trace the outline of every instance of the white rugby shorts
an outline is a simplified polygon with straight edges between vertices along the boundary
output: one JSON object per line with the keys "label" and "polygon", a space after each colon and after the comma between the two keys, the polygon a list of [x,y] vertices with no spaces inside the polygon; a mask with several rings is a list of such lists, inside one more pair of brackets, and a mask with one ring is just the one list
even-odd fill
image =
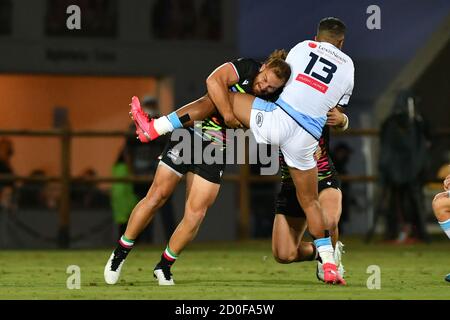
{"label": "white rugby shorts", "polygon": [[250,126],[257,143],[278,145],[285,159],[287,165],[302,170],[308,170],[314,168],[316,165],[314,154],[318,146],[318,140],[309,133],[289,115],[275,103],[258,98],[255,98],[252,107],[250,121]]}

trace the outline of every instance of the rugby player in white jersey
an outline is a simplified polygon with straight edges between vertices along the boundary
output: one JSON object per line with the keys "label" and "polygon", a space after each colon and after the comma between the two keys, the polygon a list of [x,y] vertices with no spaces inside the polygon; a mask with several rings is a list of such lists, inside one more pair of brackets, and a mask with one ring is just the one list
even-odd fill
{"label": "rugby player in white jersey", "polygon": [[318,183],[316,162],[314,155],[327,118],[328,111],[336,106],[346,106],[353,91],[354,77],[354,66],[350,57],[341,51],[346,28],[343,22],[336,18],[325,18],[320,21],[315,41],[304,41],[296,45],[289,53],[286,60],[292,69],[291,76],[278,100],[274,103],[245,94],[232,94],[223,98],[231,101],[229,112],[233,113],[240,122],[251,129],[258,143],[278,144],[283,155],[296,188],[297,197],[306,215],[309,230],[314,239],[314,243],[323,264],[325,283],[346,284],[338,272],[334,257],[334,249],[331,242],[329,225],[318,200]]}
{"label": "rugby player in white jersey", "polygon": [[[281,178],[281,187],[276,200],[276,208],[272,236],[272,252],[276,261],[283,264],[298,262],[318,260],[317,251],[313,243],[303,239],[307,226],[306,217],[297,199],[295,187],[283,156],[280,152]],[[338,225],[342,210],[342,194],[340,188],[341,184],[338,173],[335,168],[329,151],[330,127],[338,131],[345,131],[349,125],[349,120],[345,114],[334,108],[327,113],[327,125],[324,129],[315,156],[317,160],[318,174],[318,183],[319,202],[325,212],[328,223],[334,249],[334,257],[340,275],[344,277],[345,270],[342,262],[343,244],[339,239]],[[323,267],[321,262],[317,261],[317,279],[324,281]]]}

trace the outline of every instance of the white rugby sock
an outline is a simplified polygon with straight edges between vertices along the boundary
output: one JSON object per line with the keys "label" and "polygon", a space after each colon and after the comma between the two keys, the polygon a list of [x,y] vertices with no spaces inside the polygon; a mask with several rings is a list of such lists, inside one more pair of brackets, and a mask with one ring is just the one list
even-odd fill
{"label": "white rugby sock", "polygon": [[323,264],[329,263],[336,264],[335,262],[334,255],[334,249],[331,242],[331,237],[326,237],[328,238],[323,238],[314,240],[314,243],[316,247]]}
{"label": "white rugby sock", "polygon": [[168,116],[163,116],[159,118],[154,120],[154,128],[157,133],[161,135],[163,135],[174,130],[174,128],[172,124],[167,117]]}

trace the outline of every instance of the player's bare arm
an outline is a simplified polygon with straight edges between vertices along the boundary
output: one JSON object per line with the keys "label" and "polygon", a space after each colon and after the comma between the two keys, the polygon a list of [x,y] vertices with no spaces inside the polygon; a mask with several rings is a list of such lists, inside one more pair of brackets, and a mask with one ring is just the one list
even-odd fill
{"label": "player's bare arm", "polygon": [[209,76],[206,81],[207,88],[209,97],[217,108],[217,109],[224,119],[226,126],[233,128],[240,127],[241,123],[237,120],[233,113],[230,100],[228,94],[228,88],[232,85],[236,84],[239,80],[238,74],[231,63],[225,63],[212,72]]}
{"label": "player's bare arm", "polygon": [[192,126],[194,121],[202,120],[218,111],[223,117],[226,124],[230,127],[237,127],[241,125],[234,116],[231,110],[230,102],[227,95],[230,86],[238,83],[239,77],[231,63],[225,63],[214,70],[208,77],[206,81],[207,89],[208,93],[202,97],[178,109],[176,113],[179,118],[184,118],[187,120],[183,122],[183,126],[188,127]]}

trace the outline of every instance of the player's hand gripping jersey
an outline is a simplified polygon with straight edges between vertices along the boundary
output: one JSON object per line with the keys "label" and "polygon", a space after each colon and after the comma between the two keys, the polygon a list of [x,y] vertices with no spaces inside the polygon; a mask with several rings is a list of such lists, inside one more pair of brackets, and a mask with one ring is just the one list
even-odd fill
{"label": "player's hand gripping jersey", "polygon": [[290,50],[286,60],[290,65],[292,72],[291,77],[286,85],[277,102],[290,116],[306,130],[318,140],[326,121],[326,114],[329,110],[337,105],[346,106],[352,93],[354,81],[354,67],[352,59],[332,44],[325,42],[303,41]]}

